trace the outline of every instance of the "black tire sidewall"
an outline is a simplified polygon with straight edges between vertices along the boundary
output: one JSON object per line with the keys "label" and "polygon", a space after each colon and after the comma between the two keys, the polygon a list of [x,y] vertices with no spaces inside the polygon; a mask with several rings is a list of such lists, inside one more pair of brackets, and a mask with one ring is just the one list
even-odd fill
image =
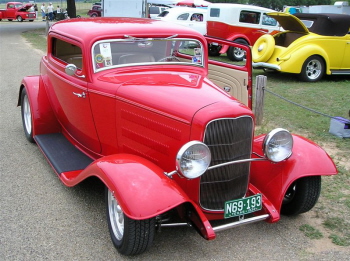
{"label": "black tire sidewall", "polygon": [[[291,216],[296,215],[307,212],[313,208],[317,202],[320,194],[321,188],[321,176],[310,176],[308,177],[301,178],[295,181],[296,187],[295,195],[293,197],[288,203],[282,204],[281,209],[281,214],[284,215]],[[294,182],[293,184],[290,186],[293,186]]]}

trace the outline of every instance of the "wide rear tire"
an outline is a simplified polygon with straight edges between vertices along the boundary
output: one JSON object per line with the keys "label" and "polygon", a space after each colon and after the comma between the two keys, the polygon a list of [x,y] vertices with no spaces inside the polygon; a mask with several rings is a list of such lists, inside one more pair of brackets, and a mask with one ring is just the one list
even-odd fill
{"label": "wide rear tire", "polygon": [[323,77],[325,70],[325,62],[320,56],[314,55],[306,59],[302,67],[301,73],[299,75],[299,79],[303,81],[310,82],[314,82],[318,81]]}
{"label": "wide rear tire", "polygon": [[321,188],[321,176],[311,176],[307,177],[301,178],[292,183],[292,184],[288,189],[284,197],[281,210],[281,214],[289,216],[296,215],[307,212],[313,208],[317,202],[320,194]]}
{"label": "wide rear tire", "polygon": [[148,219],[142,220],[134,220],[126,216],[121,208],[120,204],[115,198],[111,191],[106,187],[107,218],[108,222],[108,226],[110,233],[112,241],[118,252],[124,255],[135,255],[140,254],[144,252],[150,247],[152,243],[154,238],[155,228],[155,218]]}

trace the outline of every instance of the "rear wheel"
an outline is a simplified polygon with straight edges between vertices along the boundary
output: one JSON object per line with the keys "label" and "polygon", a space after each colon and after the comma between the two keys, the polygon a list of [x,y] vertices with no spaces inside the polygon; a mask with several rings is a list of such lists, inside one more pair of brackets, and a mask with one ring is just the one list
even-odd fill
{"label": "rear wheel", "polygon": [[220,54],[221,46],[219,45],[208,44],[208,50],[209,56],[220,56]]}
{"label": "rear wheel", "polygon": [[25,135],[28,141],[29,141],[33,143],[34,142],[33,135],[33,125],[31,109],[30,104],[27,93],[27,92],[25,88],[22,90],[21,97],[21,110],[22,122]]}
{"label": "rear wheel", "polygon": [[[227,52],[227,54],[228,58],[233,61],[242,61],[245,57],[245,51],[242,49],[238,47],[234,47],[230,46]],[[248,45],[248,44],[245,40],[241,39],[238,39],[233,42],[238,43],[244,45]]]}
{"label": "rear wheel", "polygon": [[301,73],[299,75],[300,80],[308,82],[315,82],[319,80],[323,77],[325,70],[325,64],[323,60],[320,56],[313,55],[308,58],[304,63],[302,67]]}
{"label": "rear wheel", "polygon": [[107,187],[106,190],[107,214],[108,225],[112,241],[118,252],[124,255],[135,255],[140,254],[147,250],[151,245],[153,241],[155,229],[155,218],[148,219],[144,220],[134,220],[126,216],[121,208],[121,206],[112,193]]}
{"label": "rear wheel", "polygon": [[307,212],[313,208],[317,202],[320,194],[321,188],[321,176],[311,176],[307,177],[301,178],[295,181],[288,189],[284,197],[281,210],[281,214],[286,215],[296,215]]}

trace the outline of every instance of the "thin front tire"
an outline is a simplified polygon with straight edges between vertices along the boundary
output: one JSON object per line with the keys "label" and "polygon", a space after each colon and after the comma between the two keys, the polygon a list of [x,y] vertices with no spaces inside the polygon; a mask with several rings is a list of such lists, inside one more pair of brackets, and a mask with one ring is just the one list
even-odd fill
{"label": "thin front tire", "polygon": [[155,226],[155,218],[153,218],[142,220],[134,220],[126,216],[123,211],[119,203],[116,199],[111,191],[107,187],[106,190],[107,214],[108,226],[112,241],[118,252],[124,255],[135,255],[140,254],[144,252],[150,247],[152,243],[154,238]]}
{"label": "thin front tire", "polygon": [[33,125],[31,109],[30,104],[27,93],[26,89],[25,88],[22,90],[21,97],[21,110],[22,122],[25,135],[28,141],[29,141],[32,143],[34,143],[33,134]]}

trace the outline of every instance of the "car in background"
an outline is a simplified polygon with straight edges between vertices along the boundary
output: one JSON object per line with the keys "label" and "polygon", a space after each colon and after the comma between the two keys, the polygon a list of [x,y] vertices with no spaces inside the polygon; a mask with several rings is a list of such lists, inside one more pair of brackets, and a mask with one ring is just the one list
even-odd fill
{"label": "car in background", "polygon": [[[321,177],[338,173],[332,159],[315,143],[281,128],[277,128],[266,134],[255,136],[255,119],[252,109],[252,75],[250,46],[241,46],[247,54],[246,64],[237,65],[208,59],[207,43],[215,40],[224,45],[237,46],[235,42],[209,37],[187,27],[147,18],[114,17],[79,18],[56,22],[50,27],[47,37],[47,53],[41,58],[39,75],[25,77],[20,84],[18,98],[25,137],[30,142],[35,142],[63,184],[72,187],[91,177],[96,184],[103,184],[105,191],[106,220],[112,243],[122,255],[135,255],[144,252],[151,246],[156,232],[163,227],[184,226],[193,227],[205,240],[213,240],[220,231],[263,220],[269,223],[278,222],[282,215],[296,215],[309,211],[317,202],[321,188]],[[226,221],[220,224],[211,222],[216,220]],[[63,189],[62,193],[72,194]]]}
{"label": "car in background", "polygon": [[152,5],[150,6],[149,7],[149,18],[152,18],[153,19],[157,17],[160,13],[169,8],[170,7],[162,6],[156,6]]}
{"label": "car in background", "polygon": [[89,10],[87,14],[88,16],[93,17],[101,17],[102,13],[102,9],[101,5],[94,5],[93,4],[92,9]]}
{"label": "car in background", "polygon": [[350,16],[343,14],[328,14],[296,13],[292,15],[285,13],[269,13],[269,16],[277,20],[285,31],[279,33],[272,36],[267,34],[258,39],[252,48],[253,68],[260,68],[288,73],[298,74],[299,80],[310,82],[315,82],[321,79],[325,74],[330,75],[350,75]]}
{"label": "car in background", "polygon": [[[211,36],[217,37],[236,42],[240,44],[252,46],[259,37],[265,34],[274,34],[280,31],[280,28],[276,20],[267,15],[268,12],[273,12],[274,10],[256,6],[239,4],[221,3],[214,3],[209,5],[207,19],[207,34]],[[233,61],[242,61],[245,56],[244,51],[240,48],[237,47],[233,48],[229,48],[229,46],[222,46],[214,43],[210,45],[209,54],[214,56],[226,53],[229,59]]]}
{"label": "car in background", "polygon": [[207,31],[206,26],[206,20],[207,10],[205,9],[186,7],[175,7],[164,10],[154,19],[166,21],[178,24],[189,27],[199,32],[204,35]]}

